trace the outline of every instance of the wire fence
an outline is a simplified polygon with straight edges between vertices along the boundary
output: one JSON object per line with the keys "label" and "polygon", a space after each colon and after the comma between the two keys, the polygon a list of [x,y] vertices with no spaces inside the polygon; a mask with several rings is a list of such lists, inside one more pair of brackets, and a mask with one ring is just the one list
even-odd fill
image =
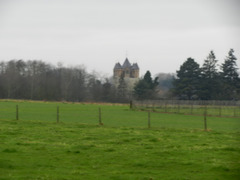
{"label": "wire fence", "polygon": [[240,117],[240,101],[199,101],[173,100],[147,100],[143,101],[132,101],[130,106],[134,109],[136,109],[148,111],[150,110],[154,112],[165,113],[185,114],[192,115],[204,115],[208,116],[227,117]]}

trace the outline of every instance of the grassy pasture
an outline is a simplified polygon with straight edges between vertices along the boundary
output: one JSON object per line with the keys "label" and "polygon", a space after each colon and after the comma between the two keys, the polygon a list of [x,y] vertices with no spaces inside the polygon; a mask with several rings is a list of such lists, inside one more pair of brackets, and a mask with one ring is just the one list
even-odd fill
{"label": "grassy pasture", "polygon": [[[59,112],[60,121],[65,123],[70,122],[77,122],[92,125],[98,124],[98,108],[101,107],[102,115],[102,121],[105,126],[116,127],[140,127],[144,128],[147,127],[148,116],[147,112],[130,110],[128,105],[110,104],[97,104],[77,103],[73,103],[41,102],[19,101],[14,101],[2,100],[0,103],[0,119],[11,120],[16,120],[16,106],[18,103],[19,109],[19,120],[32,120],[52,122],[56,122],[57,116],[57,106],[59,106]],[[151,113],[151,127],[156,128],[160,128],[164,127],[169,128],[180,128],[203,129],[204,125],[203,118],[202,116],[195,116],[179,114],[157,113]],[[207,125],[208,129],[214,130],[233,131],[240,131],[240,121],[238,117],[233,118],[229,117],[207,117]]]}
{"label": "grassy pasture", "polygon": [[[239,118],[228,118],[208,117],[208,126],[211,131],[203,132],[203,117],[172,114],[151,113],[151,128],[147,129],[147,112],[131,111],[126,105],[57,103],[43,102],[5,101],[0,101],[0,179],[54,179],[58,180],[69,179],[212,179],[239,179],[240,173],[240,127]],[[98,126],[98,107],[102,108],[102,119],[104,126]],[[56,106],[60,106],[60,123],[56,123]],[[15,120],[16,103],[19,105],[19,121]]]}

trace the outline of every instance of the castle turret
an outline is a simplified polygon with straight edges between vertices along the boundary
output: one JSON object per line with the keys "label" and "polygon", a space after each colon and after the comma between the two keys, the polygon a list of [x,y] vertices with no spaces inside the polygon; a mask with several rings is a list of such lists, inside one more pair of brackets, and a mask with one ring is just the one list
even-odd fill
{"label": "castle turret", "polygon": [[131,68],[131,77],[134,78],[138,78],[139,76],[139,68],[137,63],[133,63],[132,67]]}
{"label": "castle turret", "polygon": [[137,63],[133,63],[131,66],[131,64],[128,59],[129,58],[126,58],[122,66],[121,65],[119,62],[115,64],[114,69],[114,77],[116,77],[120,78],[121,74],[124,74],[124,77],[127,78],[139,78],[139,68]]}
{"label": "castle turret", "polygon": [[114,71],[114,77],[120,77],[122,73],[122,67],[120,63],[118,63],[120,62],[116,63],[113,71]]}

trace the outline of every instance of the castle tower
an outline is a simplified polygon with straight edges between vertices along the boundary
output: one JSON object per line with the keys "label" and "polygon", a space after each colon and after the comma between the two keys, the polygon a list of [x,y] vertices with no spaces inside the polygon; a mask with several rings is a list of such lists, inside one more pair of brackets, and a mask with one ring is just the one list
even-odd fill
{"label": "castle tower", "polygon": [[122,65],[121,67],[120,63],[116,63],[116,64],[114,68],[114,77],[120,77],[122,73]]}
{"label": "castle tower", "polygon": [[115,66],[113,70],[114,72],[114,77],[116,78],[120,78],[121,74],[124,73],[124,77],[127,78],[139,78],[139,68],[137,63],[133,63],[131,66],[131,64],[128,59],[129,58],[126,58],[122,66],[121,65],[119,62],[115,64]]}
{"label": "castle tower", "polygon": [[128,59],[127,57],[122,65],[119,62],[115,64],[113,71],[113,77],[112,82],[115,87],[118,88],[119,82],[120,77],[123,75],[125,83],[126,83],[127,89],[126,89],[129,94],[129,96],[131,96],[133,89],[137,81],[138,83],[139,79],[139,67],[137,63],[135,63],[131,64]]}
{"label": "castle tower", "polygon": [[131,77],[134,78],[138,78],[139,76],[139,68],[137,63],[134,63],[131,68]]}
{"label": "castle tower", "polygon": [[122,66],[124,75],[124,77],[130,78],[131,76],[130,77],[131,73],[131,65],[128,59],[126,57],[125,61]]}

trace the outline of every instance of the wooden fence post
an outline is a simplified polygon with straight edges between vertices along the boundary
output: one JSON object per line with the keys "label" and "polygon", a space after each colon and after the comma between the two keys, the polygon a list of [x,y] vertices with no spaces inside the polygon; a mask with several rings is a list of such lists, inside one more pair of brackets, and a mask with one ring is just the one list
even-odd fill
{"label": "wooden fence post", "polygon": [[205,106],[204,115],[204,130],[207,131],[207,106]]}
{"label": "wooden fence post", "polygon": [[59,121],[59,106],[57,106],[57,124]]}
{"label": "wooden fence post", "polygon": [[150,111],[148,111],[148,128],[152,127],[151,126],[150,117]]}
{"label": "wooden fence post", "polygon": [[16,105],[16,120],[19,120],[19,112],[18,105]]}
{"label": "wooden fence post", "polygon": [[99,125],[103,125],[101,115],[101,108],[99,106]]}
{"label": "wooden fence post", "polygon": [[130,109],[134,108],[133,107],[133,103],[131,99],[130,104]]}

